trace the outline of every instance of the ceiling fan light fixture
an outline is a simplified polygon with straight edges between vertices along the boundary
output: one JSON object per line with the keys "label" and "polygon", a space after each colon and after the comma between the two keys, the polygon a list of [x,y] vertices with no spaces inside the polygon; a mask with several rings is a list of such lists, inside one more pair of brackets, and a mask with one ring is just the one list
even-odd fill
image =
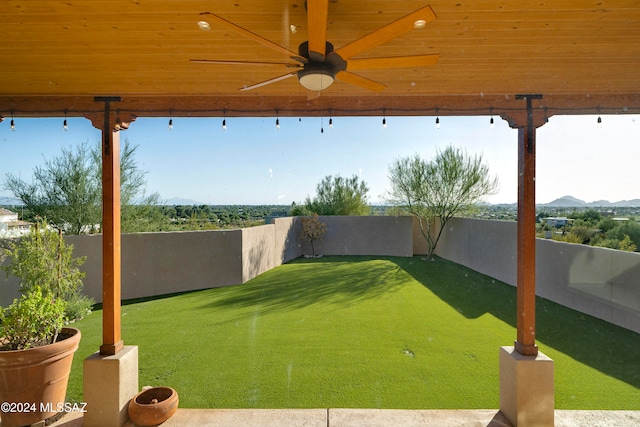
{"label": "ceiling fan light fixture", "polygon": [[320,91],[329,87],[335,81],[334,73],[329,69],[325,67],[308,66],[298,72],[298,77],[300,84],[309,90],[314,91]]}

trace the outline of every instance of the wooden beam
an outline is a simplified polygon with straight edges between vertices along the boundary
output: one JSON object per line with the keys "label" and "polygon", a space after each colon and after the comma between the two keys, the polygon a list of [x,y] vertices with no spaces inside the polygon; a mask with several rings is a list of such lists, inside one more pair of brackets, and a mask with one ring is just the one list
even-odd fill
{"label": "wooden beam", "polygon": [[119,129],[114,129],[112,116],[110,112],[110,102],[119,101],[118,97],[96,97],[95,102],[104,102],[104,120],[102,128],[102,163],[103,219],[102,231],[103,241],[102,251],[103,267],[103,343],[100,348],[100,355],[114,355],[123,349],[123,342],[121,338],[121,245],[120,222],[120,141]]}
{"label": "wooden beam", "polygon": [[527,105],[526,124],[518,127],[518,206],[517,239],[517,336],[514,348],[522,355],[534,356],[538,354],[538,348],[535,343],[536,333],[535,277],[536,257],[536,245],[535,226],[536,222],[535,199],[535,168],[536,164],[535,147],[535,137],[536,129],[532,104],[532,99],[541,99],[542,95],[516,95],[516,99],[524,99]]}
{"label": "wooden beam", "polygon": [[[327,116],[330,111],[333,117],[350,116],[381,116],[384,110],[387,116],[436,116],[436,107],[440,116],[456,116],[499,115],[510,122],[512,117],[520,124],[518,117],[526,112],[522,101],[515,100],[512,94],[506,95],[486,94],[474,96],[427,96],[413,95],[384,97],[376,95],[358,96],[335,96],[323,93],[319,98],[309,102],[306,91],[285,96],[257,96],[242,92],[238,95],[230,96],[187,95],[123,96],[118,105],[119,117],[124,121],[130,121],[134,116],[145,117],[223,117],[275,117],[276,109],[281,117],[316,117]],[[103,108],[95,102],[93,96],[64,96],[40,94],[36,96],[5,96],[0,94],[0,117],[59,117],[88,117],[99,130],[103,127]],[[548,118],[555,115],[608,114],[640,114],[640,94],[592,94],[588,96],[579,94],[545,95],[544,102],[535,103],[535,115]]]}

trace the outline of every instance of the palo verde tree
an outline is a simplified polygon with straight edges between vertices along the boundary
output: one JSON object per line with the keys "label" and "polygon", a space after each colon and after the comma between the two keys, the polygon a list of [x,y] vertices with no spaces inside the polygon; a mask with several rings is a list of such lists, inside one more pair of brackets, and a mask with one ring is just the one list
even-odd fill
{"label": "palo verde tree", "polygon": [[350,178],[344,178],[339,175],[334,176],[328,175],[323,178],[316,188],[316,196],[312,201],[308,196],[304,205],[308,211],[321,215],[366,215],[371,211],[367,201],[367,193],[369,189],[366,183],[360,179],[355,175]]}
{"label": "palo verde tree", "polygon": [[434,159],[430,161],[423,160],[419,155],[396,159],[389,167],[389,177],[391,184],[390,198],[392,203],[405,209],[417,218],[421,232],[427,242],[428,258],[433,260],[433,254],[446,224],[453,216],[461,214],[470,209],[486,195],[494,194],[499,185],[497,177],[490,177],[488,166],[482,163],[482,155],[470,156],[464,150],[449,146],[443,151],[438,150]]}
{"label": "palo verde tree", "polygon": [[[43,166],[35,166],[31,182],[27,182],[10,173],[5,176],[5,188],[9,190],[26,205],[35,217],[47,218],[51,225],[69,234],[78,234],[82,232],[91,232],[95,226],[101,223],[102,210],[101,159],[101,151],[99,146],[91,148],[86,142],[71,149],[63,148],[61,155],[45,161]],[[136,147],[125,141],[121,151],[121,185],[122,231],[141,231],[139,222],[148,222],[153,216],[151,210],[157,202],[158,194],[145,195],[145,172],[139,169],[135,160]]]}

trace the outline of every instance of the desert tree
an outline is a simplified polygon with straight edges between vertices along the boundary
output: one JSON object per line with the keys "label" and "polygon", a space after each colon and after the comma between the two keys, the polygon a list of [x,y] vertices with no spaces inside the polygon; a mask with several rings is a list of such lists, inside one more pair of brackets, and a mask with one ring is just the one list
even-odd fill
{"label": "desert tree", "polygon": [[[94,227],[100,224],[102,215],[101,151],[100,146],[91,147],[85,142],[72,149],[63,148],[59,156],[44,161],[44,164],[34,168],[32,180],[28,182],[10,173],[6,174],[4,186],[23,202],[35,217],[47,218],[51,225],[69,234],[94,231]],[[148,223],[153,217],[159,196],[155,193],[148,196],[145,192],[145,172],[140,169],[135,160],[136,147],[125,140],[121,153],[121,185],[122,231],[142,231],[141,223]]]}
{"label": "desert tree", "polygon": [[314,213],[311,216],[301,217],[301,235],[302,239],[309,241],[311,245],[312,253],[314,257],[316,256],[315,251],[314,245],[314,241],[321,239],[325,234],[327,229],[327,225],[319,220],[318,215]]}
{"label": "desert tree", "polygon": [[475,206],[484,197],[497,191],[499,184],[497,177],[490,177],[488,166],[483,163],[481,155],[469,156],[465,150],[449,146],[442,151],[438,150],[431,161],[424,160],[418,155],[395,159],[389,167],[389,178],[391,185],[390,202],[405,209],[417,219],[421,233],[427,242],[428,258],[433,260],[433,254],[446,224],[453,216],[462,214]]}
{"label": "desert tree", "polygon": [[312,201],[308,196],[305,203],[306,210],[321,215],[365,215],[369,214],[370,210],[367,199],[367,194],[369,190],[367,184],[355,175],[350,178],[344,178],[339,175],[334,176],[328,175],[323,178],[316,188],[316,195]]}
{"label": "desert tree", "polygon": [[83,229],[99,223],[101,215],[100,208],[100,201],[101,197],[99,179],[90,148],[84,143],[73,149],[63,148],[60,155],[49,160],[45,160],[43,165],[35,166],[31,182],[27,182],[9,172],[5,178],[5,188],[11,191],[15,197],[19,198],[32,213],[36,217],[45,218],[57,228],[71,234],[79,234]]}

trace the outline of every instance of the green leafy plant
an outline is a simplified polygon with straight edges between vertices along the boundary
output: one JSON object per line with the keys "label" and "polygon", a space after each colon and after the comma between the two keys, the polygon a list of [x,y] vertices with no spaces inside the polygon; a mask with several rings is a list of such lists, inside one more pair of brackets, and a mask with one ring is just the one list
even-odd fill
{"label": "green leafy plant", "polygon": [[619,243],[619,249],[623,251],[633,252],[637,251],[637,246],[634,244],[629,235],[624,235],[624,237]]}
{"label": "green leafy plant", "polygon": [[322,238],[326,232],[327,228],[327,225],[318,219],[318,215],[314,213],[312,216],[306,217],[301,218],[302,227],[302,231],[301,236],[304,240],[308,240],[310,242],[312,250],[312,255],[315,257],[314,241]]}
{"label": "green leafy plant", "polygon": [[15,299],[9,308],[0,310],[0,336],[6,342],[4,346],[11,349],[21,349],[54,342],[65,321],[71,321],[82,317],[88,313],[94,301],[81,294],[83,273],[78,268],[86,258],[72,258],[73,246],[66,245],[61,233],[49,229],[44,221],[31,228],[31,232],[15,242],[11,242],[4,253],[10,260],[9,264],[1,267],[7,276],[12,275],[19,279],[21,298]]}
{"label": "green leafy plant", "polygon": [[15,299],[13,303],[6,309],[0,309],[0,336],[3,340],[0,344],[0,350],[12,350],[25,349],[50,344],[56,341],[59,333],[64,325],[66,301],[54,298],[51,294],[43,294],[42,289],[36,286],[30,290],[19,299]]}

